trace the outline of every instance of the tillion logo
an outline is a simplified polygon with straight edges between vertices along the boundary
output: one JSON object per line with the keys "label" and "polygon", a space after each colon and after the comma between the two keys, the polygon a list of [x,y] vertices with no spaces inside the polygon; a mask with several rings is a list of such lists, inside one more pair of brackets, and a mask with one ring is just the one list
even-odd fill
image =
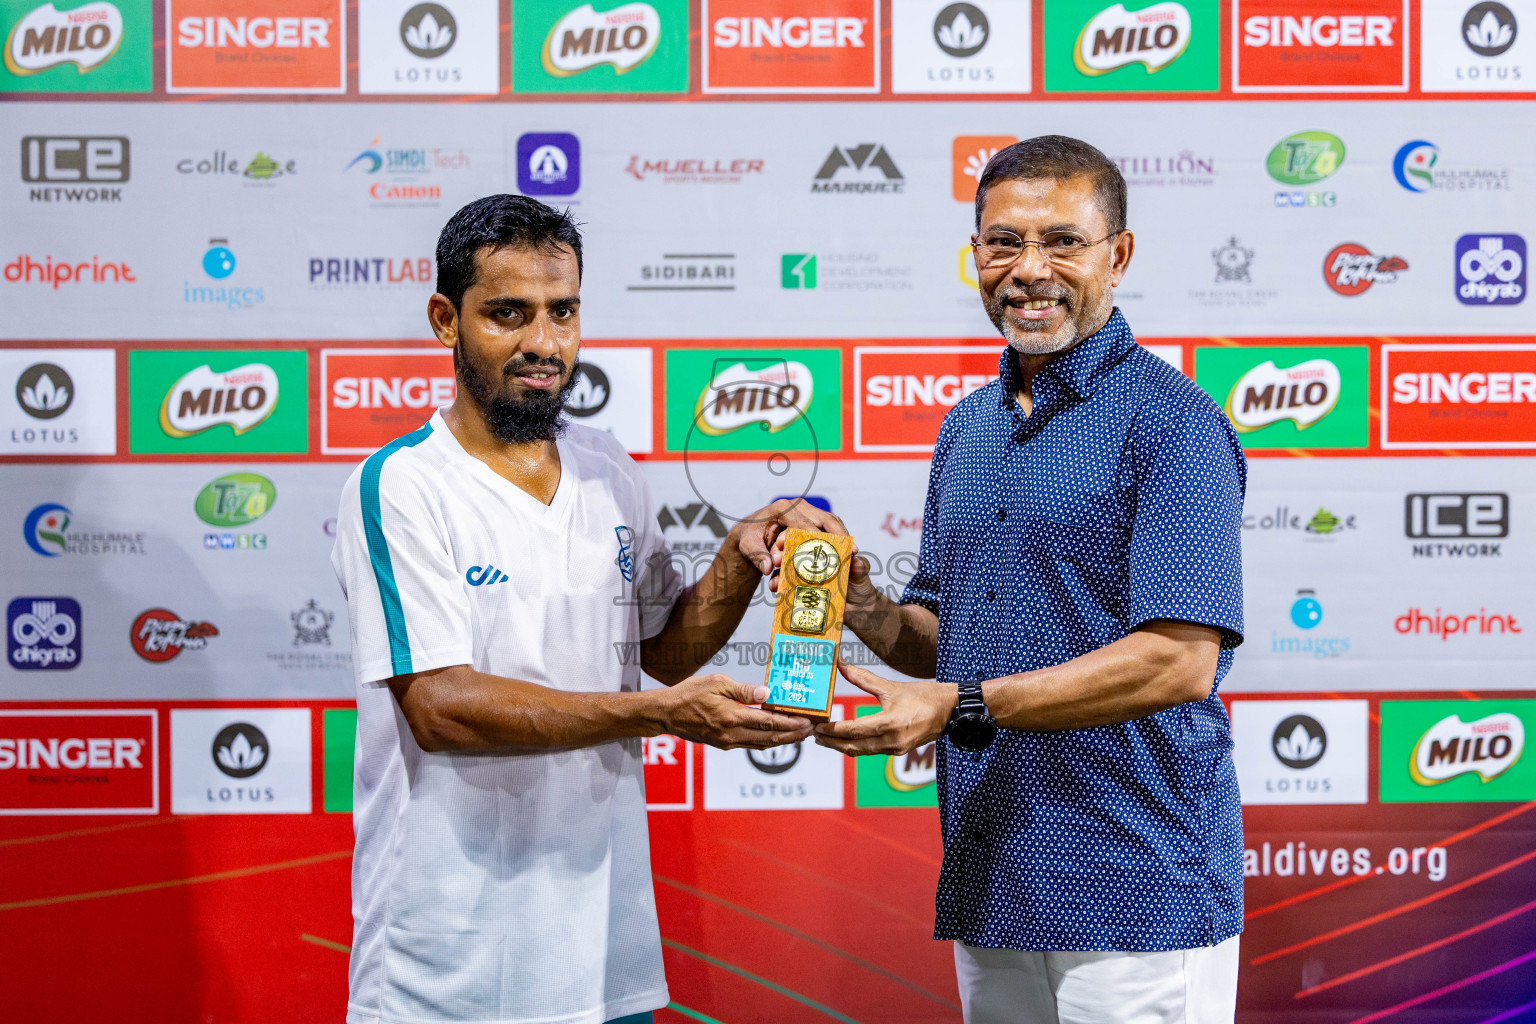
{"label": "tillion logo", "polygon": [[400,24],[400,38],[406,49],[414,55],[426,59],[434,59],[442,56],[450,50],[457,38],[457,24],[451,12],[441,5],[434,3],[422,3],[410,8],[403,17]]}
{"label": "tillion logo", "polygon": [[47,420],[60,416],[70,408],[74,398],[74,385],[70,376],[63,368],[51,363],[39,363],[25,369],[16,382],[16,397],[19,405],[26,414],[36,419]]}
{"label": "tillion logo", "polygon": [[278,377],[273,367],[260,363],[254,363],[215,373],[207,363],[187,372],[169,389],[161,405],[159,416],[160,428],[171,437],[184,438],[222,424],[228,424],[237,436],[251,430],[267,419],[276,408],[279,395]]}
{"label": "tillion logo", "polygon": [[1277,759],[1289,768],[1301,770],[1313,767],[1323,758],[1327,748],[1326,732],[1318,720],[1308,715],[1298,714],[1287,717],[1276,726],[1271,739],[1272,748]]}
{"label": "tillion logo", "polygon": [[1514,43],[1517,33],[1517,22],[1511,10],[1500,2],[1483,2],[1472,5],[1463,17],[1462,26],[1462,37],[1468,48],[1482,57],[1495,57],[1504,54]]}
{"label": "tillion logo", "polygon": [[556,22],[546,39],[542,51],[542,63],[547,73],[560,77],[568,77],[604,64],[611,65],[617,75],[633,69],[652,55],[660,39],[661,21],[658,11],[648,3],[633,2],[599,14],[589,2],[571,11]]}
{"label": "tillion logo", "polygon": [[63,64],[75,64],[81,74],[91,71],[111,57],[121,43],[123,35],[123,18],[117,7],[107,2],[89,3],[61,13],[52,2],[34,9],[17,22],[6,41],[4,56],[5,67],[13,74],[21,76],[34,74]]}
{"label": "tillion logo", "polygon": [[244,722],[237,722],[224,727],[214,738],[211,751],[214,763],[221,773],[233,778],[242,779],[257,775],[267,763],[271,745],[265,734],[255,726]]}
{"label": "tillion logo", "polygon": [[695,409],[696,422],[703,433],[716,436],[726,434],[754,423],[763,423],[770,432],[780,431],[803,417],[811,401],[814,381],[810,369],[800,361],[776,361],[761,369],[751,371],[740,361],[717,372],[700,394]]}
{"label": "tillion logo", "polygon": [[1084,26],[1076,41],[1072,57],[1077,68],[1084,75],[1097,76],[1137,63],[1143,64],[1149,73],[1157,72],[1178,58],[1188,46],[1192,28],[1192,18],[1185,5],[1174,2],[1162,2],[1133,12],[1118,4],[1099,12]]}
{"label": "tillion logo", "polygon": [[930,742],[902,755],[888,756],[885,771],[886,783],[897,792],[912,792],[935,783],[937,775],[936,768],[936,742]]}
{"label": "tillion logo", "polygon": [[1356,296],[1368,290],[1375,283],[1394,283],[1400,274],[1409,268],[1407,261],[1401,257],[1375,254],[1363,246],[1352,242],[1338,245],[1328,253],[1323,262],[1323,275],[1328,286],[1338,294],[1349,297]]}
{"label": "tillion logo", "polygon": [[10,665],[19,670],[66,670],[76,668],[81,658],[80,630],[82,609],[76,600],[66,597],[33,598],[23,597],[10,601],[7,618],[7,643]]}
{"label": "tillion logo", "polygon": [[173,660],[184,650],[203,650],[207,645],[208,639],[219,635],[219,630],[212,623],[183,620],[173,612],[162,608],[145,610],[136,618],[130,630],[130,640],[134,650],[144,660],[158,663]]}
{"label": "tillion logo", "polygon": [[1467,305],[1512,305],[1522,302],[1525,292],[1527,247],[1522,236],[1513,234],[1493,235],[1468,234],[1460,237],[1455,246],[1458,300]]}
{"label": "tillion logo", "polygon": [[608,403],[610,395],[610,384],[607,375],[599,366],[587,361],[579,361],[574,372],[576,381],[563,406],[567,414],[579,418],[586,418],[601,412]]}
{"label": "tillion logo", "polygon": [[1288,419],[1294,422],[1298,430],[1311,426],[1332,411],[1338,400],[1342,384],[1341,372],[1331,360],[1317,358],[1283,369],[1268,360],[1249,370],[1238,379],[1226,401],[1226,412],[1237,430],[1243,432],[1257,430]]}
{"label": "tillion logo", "polygon": [[1409,769],[1415,783],[1426,786],[1436,785],[1465,774],[1476,773],[1485,784],[1513,768],[1522,755],[1525,737],[1523,720],[1517,715],[1502,711],[1467,723],[1457,715],[1448,716],[1431,726],[1414,744]]}
{"label": "tillion logo", "polygon": [[[864,143],[853,147],[834,146],[815,176],[810,189],[812,193],[902,193],[904,185],[903,175],[882,144]],[[843,177],[860,176],[859,180],[838,180],[840,173]]]}

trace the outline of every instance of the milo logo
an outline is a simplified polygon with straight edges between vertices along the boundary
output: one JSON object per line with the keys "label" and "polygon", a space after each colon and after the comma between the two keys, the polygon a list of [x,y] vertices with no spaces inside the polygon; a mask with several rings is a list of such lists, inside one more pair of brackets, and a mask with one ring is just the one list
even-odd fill
{"label": "milo logo", "polygon": [[1421,785],[1436,785],[1465,774],[1475,773],[1485,783],[1497,778],[1515,765],[1524,751],[1524,724],[1516,714],[1501,712],[1467,723],[1454,714],[1441,719],[1422,735],[1414,746],[1409,769],[1413,780]]}
{"label": "milo logo", "polygon": [[897,792],[912,792],[934,783],[936,779],[936,742],[930,742],[905,754],[888,756],[885,771],[886,783]]}
{"label": "milo logo", "polygon": [[1283,369],[1268,360],[1252,368],[1241,376],[1226,399],[1225,410],[1237,431],[1253,431],[1289,418],[1301,429],[1311,426],[1331,411],[1337,403],[1341,388],[1341,373],[1331,360],[1317,358]]}
{"label": "milo logo", "polygon": [[804,414],[812,398],[814,382],[811,372],[804,363],[785,360],[754,370],[739,362],[720,370],[699,395],[696,413],[700,429],[707,434],[720,435],[757,423],[764,424],[771,433],[782,430]]}
{"label": "milo logo", "polygon": [[616,74],[623,74],[646,60],[656,48],[661,32],[661,18],[656,8],[647,3],[634,1],[605,12],[597,12],[589,2],[561,16],[552,28],[543,46],[542,61],[545,71],[554,76],[570,76],[603,64],[613,65]]}

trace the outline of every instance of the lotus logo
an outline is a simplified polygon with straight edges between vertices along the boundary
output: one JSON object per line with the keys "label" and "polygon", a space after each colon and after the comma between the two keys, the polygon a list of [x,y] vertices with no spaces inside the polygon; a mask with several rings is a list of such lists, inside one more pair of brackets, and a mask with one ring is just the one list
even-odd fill
{"label": "lotus logo", "polygon": [[609,380],[600,367],[588,362],[579,362],[575,371],[575,382],[564,403],[564,409],[568,414],[580,418],[590,417],[600,412],[607,404],[610,394]]}
{"label": "lotus logo", "polygon": [[1292,715],[1279,723],[1272,736],[1272,747],[1277,759],[1286,766],[1298,770],[1310,768],[1322,759],[1327,747],[1326,731],[1316,719],[1307,715]]}
{"label": "lotus logo", "polygon": [[402,19],[400,27],[401,40],[409,51],[416,56],[428,59],[440,57],[451,48],[456,38],[456,23],[450,11],[437,3],[421,3],[408,10]]}
{"label": "lotus logo", "polygon": [[117,7],[107,2],[89,3],[60,13],[51,2],[34,9],[15,24],[5,44],[4,64],[11,73],[20,76],[30,75],[57,66],[74,63],[81,74],[90,71],[111,57],[123,38],[123,19]]}
{"label": "lotus logo", "polygon": [[746,752],[749,762],[755,769],[766,774],[775,775],[790,771],[801,757],[801,743],[798,742],[759,750],[749,748]]}
{"label": "lotus logo", "polygon": [[567,77],[603,64],[611,65],[617,74],[623,74],[646,60],[654,51],[660,39],[661,23],[659,12],[648,3],[634,2],[600,13],[589,3],[572,10],[557,21],[546,38],[541,59],[546,72],[556,76]]}
{"label": "lotus logo", "polygon": [[950,56],[961,58],[973,56],[984,47],[989,36],[989,24],[984,12],[970,3],[954,3],[941,10],[935,20],[933,28],[934,38],[941,49]]}
{"label": "lotus logo", "polygon": [[1305,429],[1324,417],[1335,407],[1341,387],[1341,372],[1332,361],[1320,358],[1306,361],[1289,368],[1279,368],[1269,359],[1243,374],[1235,384],[1226,401],[1226,411],[1234,426],[1240,432],[1252,431],[1289,419],[1300,429]]}
{"label": "lotus logo", "polygon": [[1464,16],[1462,30],[1464,39],[1469,48],[1480,55],[1490,57],[1502,55],[1513,45],[1517,31],[1517,25],[1514,15],[1503,3],[1485,2],[1473,5]]}
{"label": "lotus logo", "polygon": [[1520,716],[1502,711],[1471,722],[1464,722],[1455,714],[1440,720],[1422,735],[1415,745],[1411,755],[1410,774],[1416,783],[1427,786],[1439,784],[1461,775],[1475,772],[1484,783],[1489,782],[1515,765],[1523,753],[1524,725]]}
{"label": "lotus logo", "polygon": [[212,751],[214,762],[223,774],[238,779],[248,778],[258,773],[268,760],[269,742],[261,730],[251,724],[240,722],[228,725],[218,733],[213,742]]}
{"label": "lotus logo", "polygon": [[16,387],[16,394],[19,405],[29,415],[37,419],[48,420],[63,414],[71,405],[74,395],[72,379],[64,369],[52,363],[38,363],[28,368],[20,375]]}
{"label": "lotus logo", "polygon": [[1192,17],[1182,4],[1164,1],[1134,12],[1127,11],[1123,4],[1116,4],[1095,15],[1084,27],[1075,44],[1073,57],[1077,70],[1086,75],[1097,76],[1136,63],[1142,63],[1150,74],[1160,70],[1179,57],[1188,45],[1192,27]]}
{"label": "lotus logo", "polygon": [[1434,175],[1433,170],[1438,158],[1438,148],[1433,143],[1423,140],[1416,140],[1407,143],[1397,151],[1393,164],[1394,177],[1402,187],[1412,192],[1427,192],[1434,187]]}
{"label": "lotus logo", "polygon": [[709,435],[722,435],[754,423],[763,423],[770,432],[782,430],[802,417],[811,400],[814,382],[809,368],[801,362],[781,360],[757,370],[749,370],[745,363],[738,362],[718,371],[701,393],[695,408],[695,418],[700,430]]}

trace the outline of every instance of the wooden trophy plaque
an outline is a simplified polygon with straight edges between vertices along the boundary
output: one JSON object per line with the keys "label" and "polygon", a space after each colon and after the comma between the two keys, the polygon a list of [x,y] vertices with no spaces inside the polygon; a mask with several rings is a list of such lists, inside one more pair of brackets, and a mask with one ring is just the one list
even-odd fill
{"label": "wooden trophy plaque", "polygon": [[841,636],[850,567],[854,546],[852,538],[794,528],[787,531],[772,630],[766,682],[770,692],[764,708],[822,720],[830,719],[838,650]]}

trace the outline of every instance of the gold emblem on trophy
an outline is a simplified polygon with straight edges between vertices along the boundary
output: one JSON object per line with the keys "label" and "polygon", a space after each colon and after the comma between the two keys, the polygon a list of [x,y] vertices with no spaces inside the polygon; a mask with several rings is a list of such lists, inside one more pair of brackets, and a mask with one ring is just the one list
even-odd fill
{"label": "gold emblem on trophy", "polygon": [[785,551],[771,638],[767,682],[771,694],[764,707],[820,719],[830,718],[837,652],[840,641],[853,543],[851,537],[794,529],[786,533]]}

